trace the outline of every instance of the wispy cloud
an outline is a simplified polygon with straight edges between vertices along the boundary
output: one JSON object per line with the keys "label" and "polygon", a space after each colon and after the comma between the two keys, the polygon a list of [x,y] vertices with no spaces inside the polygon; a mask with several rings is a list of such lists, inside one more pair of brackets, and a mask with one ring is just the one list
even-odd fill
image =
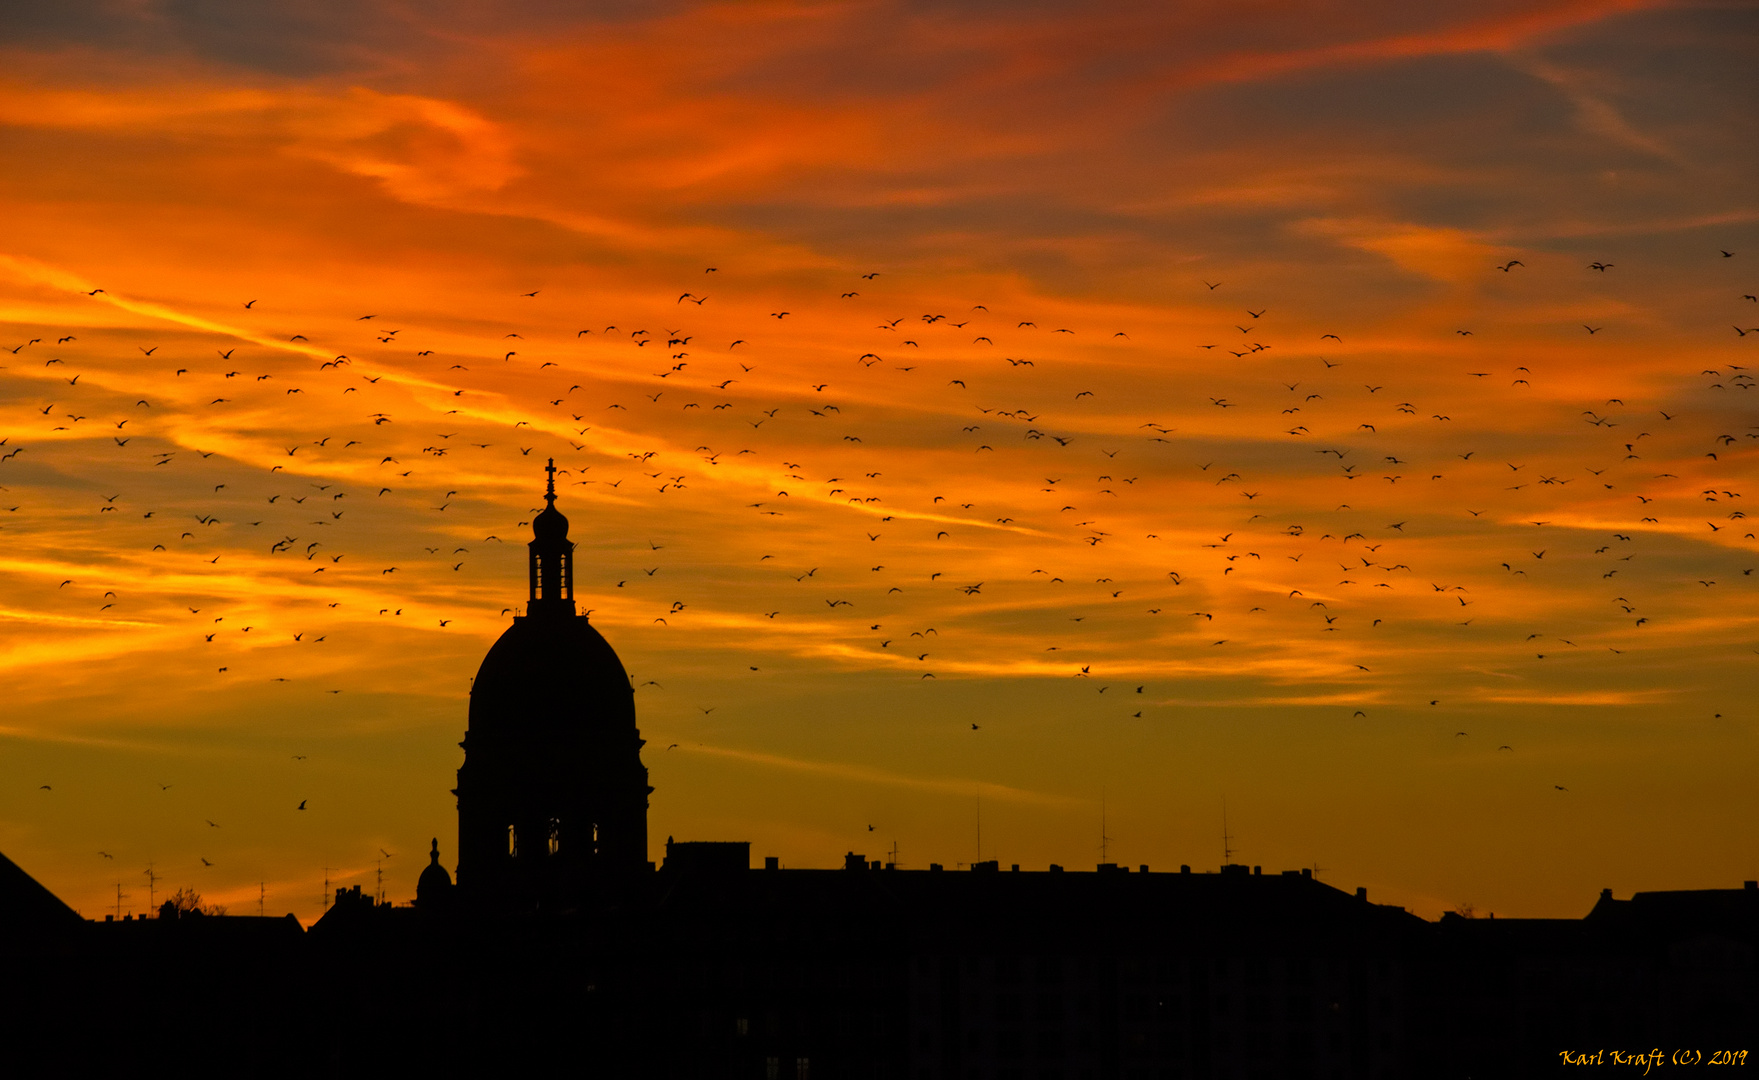
{"label": "wispy cloud", "polygon": [[732,760],[767,768],[798,772],[857,783],[891,786],[938,794],[983,797],[998,801],[1023,803],[1062,808],[1085,805],[1084,801],[1047,793],[1032,791],[986,781],[960,778],[906,775],[854,764],[800,759],[769,753],[689,743],[678,748],[687,752]]}

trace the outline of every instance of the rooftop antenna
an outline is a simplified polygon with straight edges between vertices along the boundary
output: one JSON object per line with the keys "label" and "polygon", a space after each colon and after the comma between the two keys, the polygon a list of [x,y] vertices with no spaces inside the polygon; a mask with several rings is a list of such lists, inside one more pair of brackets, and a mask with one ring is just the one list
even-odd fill
{"label": "rooftop antenna", "polygon": [[1107,834],[1106,821],[1106,799],[1104,790],[1102,787],[1102,822],[1100,850],[1101,854],[1101,863],[1105,864],[1108,860],[1108,846],[1111,839]]}
{"label": "rooftop antenna", "polygon": [[122,917],[122,902],[125,896],[122,890],[122,884],[119,880],[116,885],[117,898],[116,903],[116,913],[115,918],[119,921]]}
{"label": "rooftop antenna", "polygon": [[383,905],[384,892],[383,887],[382,858],[376,862],[377,887],[376,885],[376,902]]}
{"label": "rooftop antenna", "polygon": [[156,894],[156,886],[157,876],[154,869],[154,864],[150,862],[148,868],[142,873],[149,878],[149,911],[156,914],[157,909],[155,904]]}
{"label": "rooftop antenna", "polygon": [[265,913],[266,887],[266,882],[259,882],[259,917],[263,917]]}
{"label": "rooftop antenna", "polygon": [[1232,838],[1228,831],[1226,813],[1225,795],[1223,796],[1222,803],[1224,858],[1224,866],[1230,864],[1231,857],[1235,850],[1231,848],[1230,843]]}
{"label": "rooftop antenna", "polygon": [[1328,868],[1321,868],[1316,861],[1313,865],[1312,869],[1314,877],[1316,878]]}
{"label": "rooftop antenna", "polygon": [[324,874],[323,891],[321,895],[321,910],[326,912],[329,903],[330,895],[330,880],[329,875],[332,869],[326,866],[324,869]]}
{"label": "rooftop antenna", "polygon": [[891,857],[891,861],[890,865],[895,869],[898,864],[899,847],[895,839],[890,852]]}

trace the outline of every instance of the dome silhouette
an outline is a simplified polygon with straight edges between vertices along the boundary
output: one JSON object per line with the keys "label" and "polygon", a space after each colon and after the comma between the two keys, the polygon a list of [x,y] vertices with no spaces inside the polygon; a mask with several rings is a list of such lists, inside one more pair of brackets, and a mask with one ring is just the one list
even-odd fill
{"label": "dome silhouette", "polygon": [[473,734],[514,730],[528,732],[535,728],[600,733],[634,730],[636,723],[632,691],[627,673],[616,653],[584,615],[567,615],[556,617],[522,617],[507,628],[485,656],[471,690],[468,730]]}
{"label": "dome silhouette", "polygon": [[465,758],[458,772],[459,854],[456,882],[462,901],[481,910],[565,911],[603,902],[638,887],[648,867],[646,816],[651,789],[639,754],[644,743],[636,726],[633,686],[616,652],[575,606],[573,595],[573,543],[567,539],[568,521],[555,507],[554,459],[547,464],[546,508],[532,521],[533,538],[528,545],[529,604],[489,649],[471,687]]}
{"label": "dome silhouette", "polygon": [[568,534],[569,524],[566,517],[554,507],[554,495],[550,494],[547,498],[550,502],[543,511],[539,513],[532,523],[535,538],[541,541],[553,542],[566,540]]}
{"label": "dome silhouette", "polygon": [[450,875],[439,862],[438,839],[434,838],[430,854],[430,863],[418,877],[416,903],[418,907],[429,908],[437,908],[445,904],[449,897],[453,883]]}

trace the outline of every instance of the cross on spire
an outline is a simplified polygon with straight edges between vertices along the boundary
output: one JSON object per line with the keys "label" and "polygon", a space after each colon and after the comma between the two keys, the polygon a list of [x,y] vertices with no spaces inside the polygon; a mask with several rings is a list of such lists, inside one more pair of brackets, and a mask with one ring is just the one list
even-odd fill
{"label": "cross on spire", "polygon": [[545,497],[548,503],[553,504],[556,498],[555,485],[555,475],[558,471],[554,463],[554,459],[550,458],[545,470],[548,475],[547,488]]}

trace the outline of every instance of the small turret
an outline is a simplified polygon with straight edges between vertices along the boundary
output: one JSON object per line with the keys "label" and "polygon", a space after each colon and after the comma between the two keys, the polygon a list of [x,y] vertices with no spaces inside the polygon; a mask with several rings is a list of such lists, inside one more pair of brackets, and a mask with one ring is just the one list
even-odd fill
{"label": "small turret", "polygon": [[449,904],[453,885],[451,876],[441,864],[437,838],[433,838],[430,854],[430,865],[424,869],[418,878],[416,900],[417,907],[424,910],[440,910]]}

